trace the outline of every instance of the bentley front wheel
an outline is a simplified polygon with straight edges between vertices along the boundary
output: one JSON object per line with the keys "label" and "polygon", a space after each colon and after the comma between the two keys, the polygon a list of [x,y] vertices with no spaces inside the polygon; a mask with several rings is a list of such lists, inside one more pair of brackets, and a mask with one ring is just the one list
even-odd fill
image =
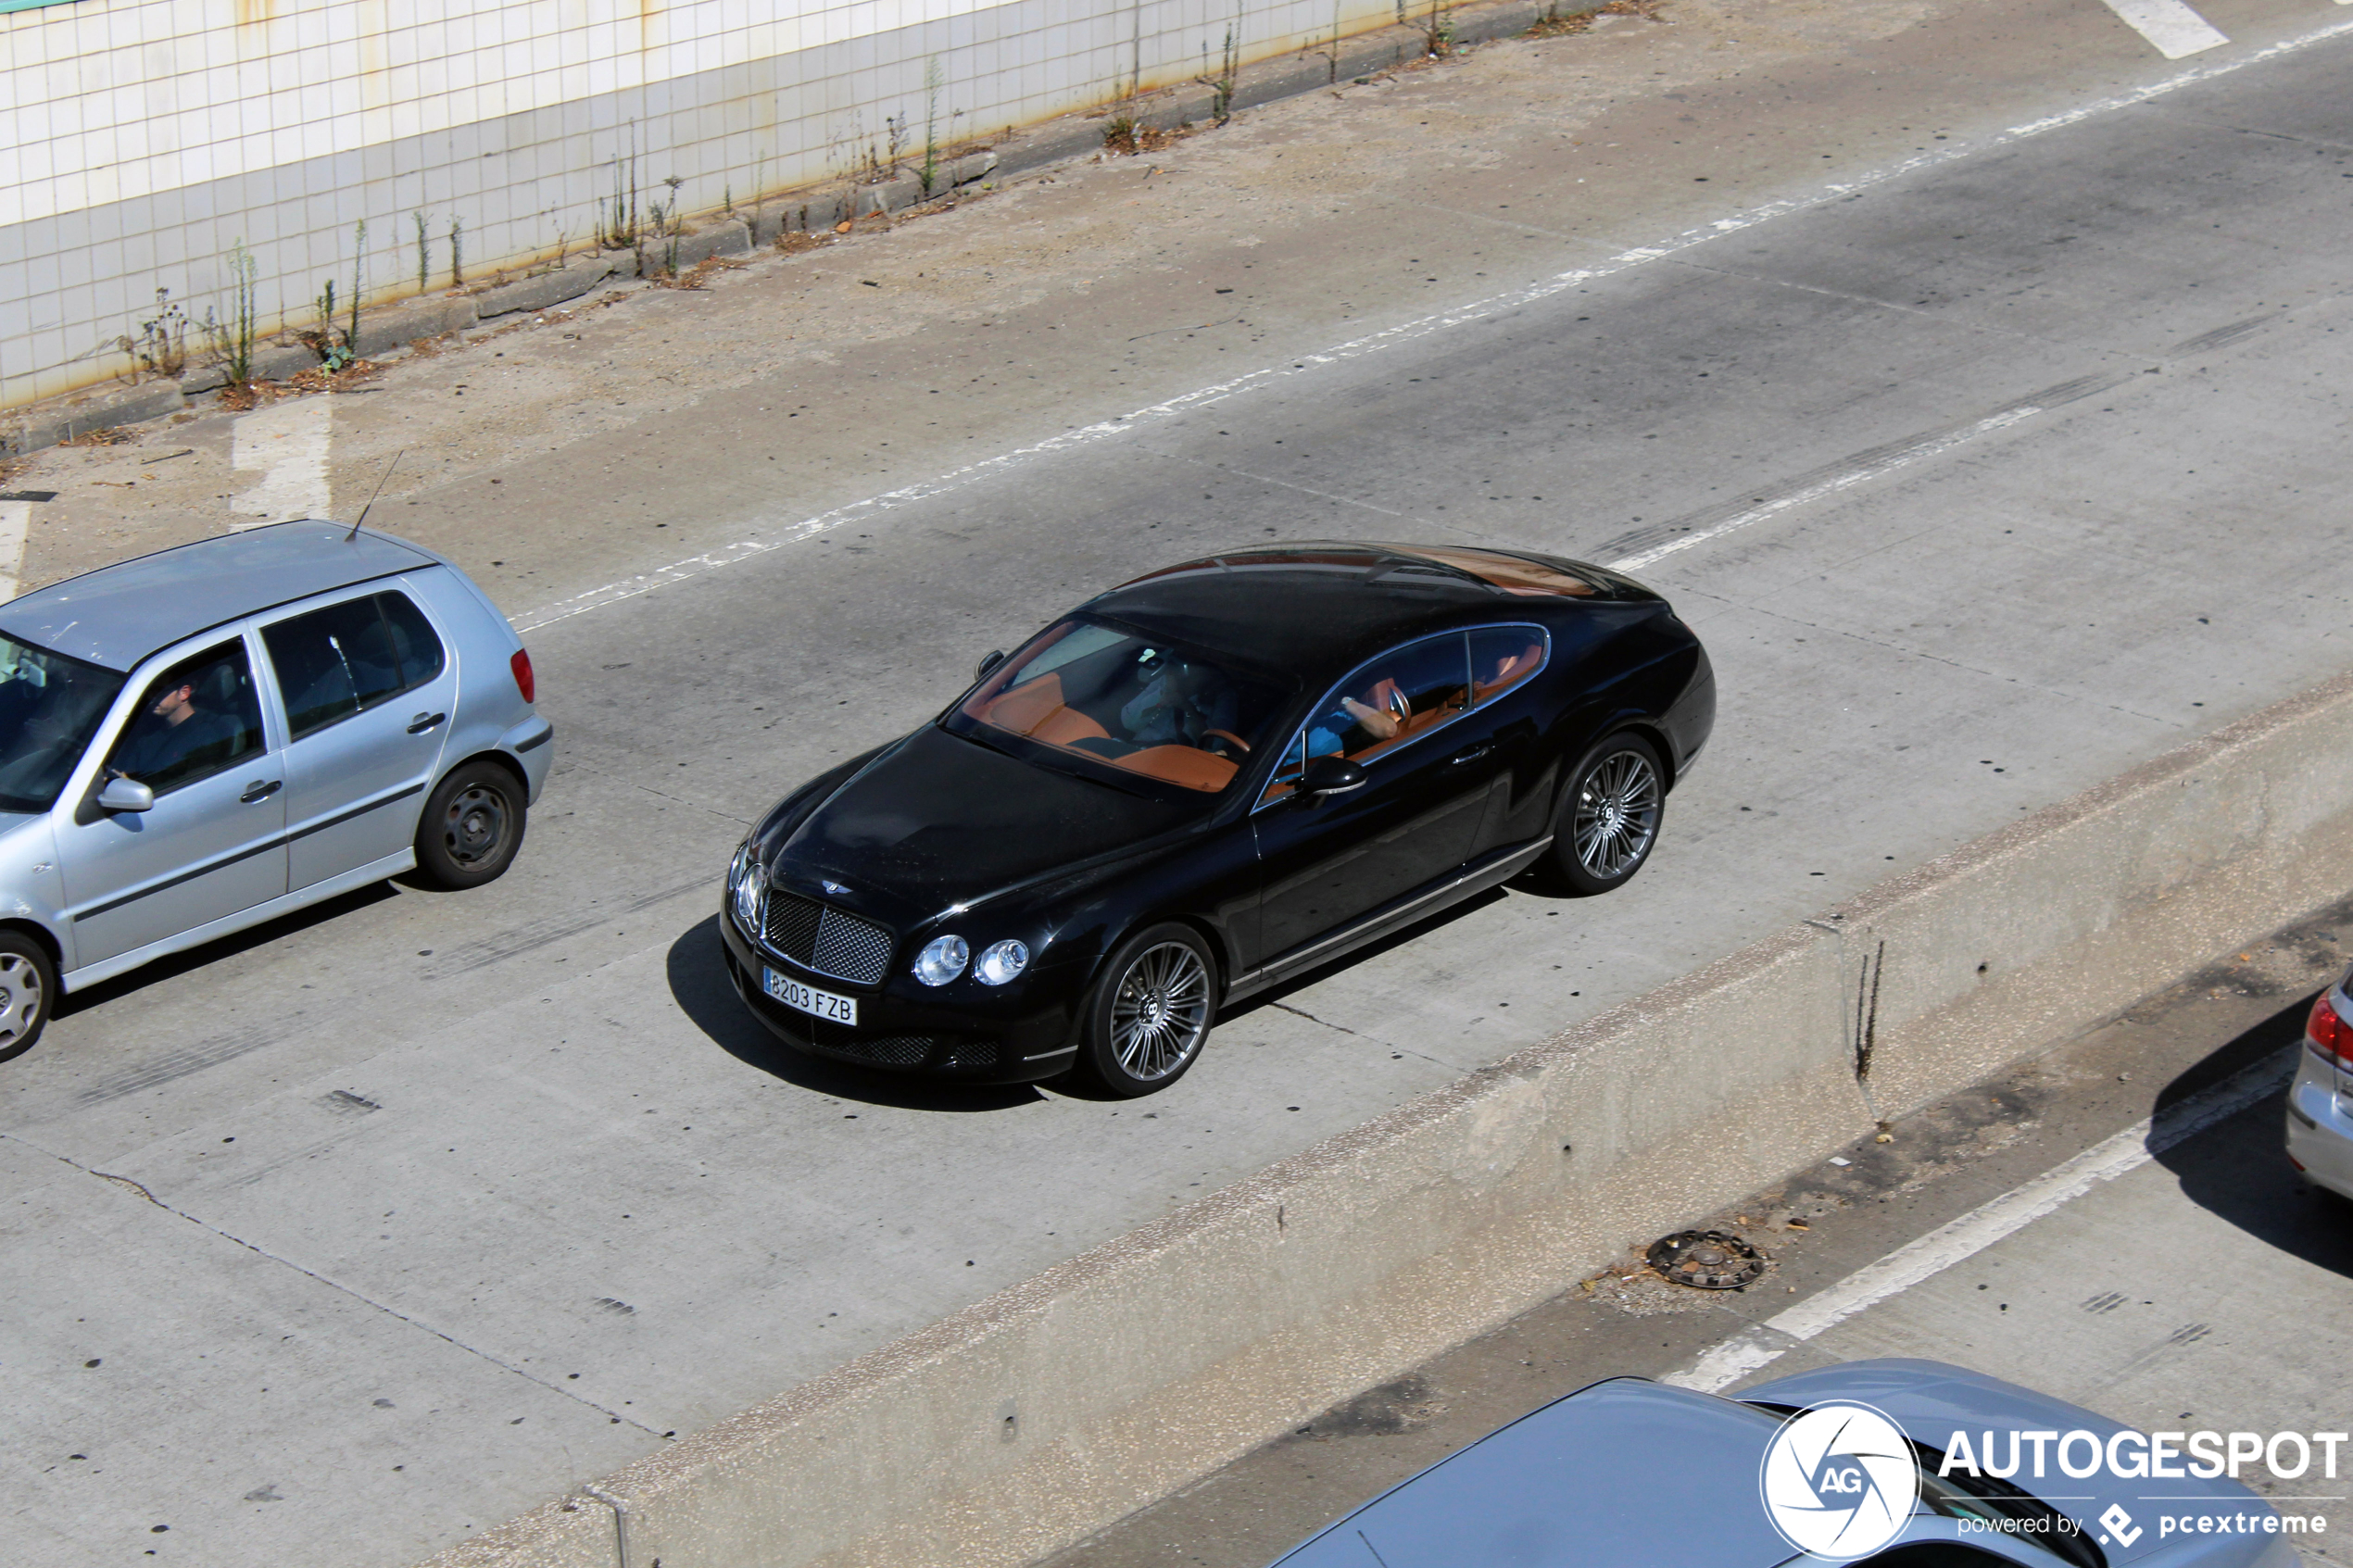
{"label": "bentley front wheel", "polygon": [[1125,942],[1106,964],[1088,1004],[1079,1061],[1088,1077],[1112,1094],[1131,1098],[1159,1091],[1180,1077],[1197,1059],[1212,1027],[1215,1010],[1214,959],[1200,937],[1188,927],[1169,922],[1147,930]]}

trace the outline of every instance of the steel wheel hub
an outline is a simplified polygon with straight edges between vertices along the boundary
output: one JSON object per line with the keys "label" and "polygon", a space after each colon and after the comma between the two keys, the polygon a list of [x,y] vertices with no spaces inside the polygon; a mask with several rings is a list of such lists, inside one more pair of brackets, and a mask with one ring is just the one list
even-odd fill
{"label": "steel wheel hub", "polygon": [[503,842],[507,819],[506,800],[494,789],[477,784],[461,793],[450,804],[445,839],[453,858],[461,865],[472,865],[495,855]]}

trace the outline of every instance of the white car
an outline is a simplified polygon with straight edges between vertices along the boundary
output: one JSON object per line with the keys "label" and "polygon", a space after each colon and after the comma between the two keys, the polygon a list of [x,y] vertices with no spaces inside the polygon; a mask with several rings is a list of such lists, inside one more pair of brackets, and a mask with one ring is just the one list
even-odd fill
{"label": "white car", "polygon": [[2346,990],[2351,971],[2315,1001],[2308,1021],[2305,1046],[2286,1105],[2286,1148],[2289,1158],[2309,1182],[2353,1199],[2353,998]]}

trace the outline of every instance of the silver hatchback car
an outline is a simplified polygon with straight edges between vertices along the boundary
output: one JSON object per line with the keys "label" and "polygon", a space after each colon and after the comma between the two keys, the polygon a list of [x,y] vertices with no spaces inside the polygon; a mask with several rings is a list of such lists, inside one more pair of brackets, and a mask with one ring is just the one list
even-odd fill
{"label": "silver hatchback car", "polygon": [[384,533],[302,521],[195,543],[102,569],[0,604],[0,1058],[19,1053],[37,1038],[58,997],[165,955],[413,868],[440,886],[461,889],[493,880],[510,864],[550,766],[552,727],[536,714],[531,661],[505,618],[452,562]]}

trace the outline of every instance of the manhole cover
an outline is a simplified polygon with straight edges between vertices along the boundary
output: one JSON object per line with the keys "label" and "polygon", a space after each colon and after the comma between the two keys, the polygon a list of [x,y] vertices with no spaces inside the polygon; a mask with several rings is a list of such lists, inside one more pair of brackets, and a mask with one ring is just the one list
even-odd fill
{"label": "manhole cover", "polygon": [[1713,1230],[1675,1233],[1654,1243],[1645,1254],[1653,1270],[1672,1283],[1703,1289],[1737,1289],[1752,1282],[1765,1271],[1766,1256],[1739,1236]]}

